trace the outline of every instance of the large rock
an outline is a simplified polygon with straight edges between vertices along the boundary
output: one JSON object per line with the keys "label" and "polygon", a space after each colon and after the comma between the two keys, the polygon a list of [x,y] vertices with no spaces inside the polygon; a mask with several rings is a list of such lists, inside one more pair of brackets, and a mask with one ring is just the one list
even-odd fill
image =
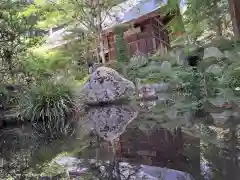
{"label": "large rock", "polygon": [[223,56],[222,52],[217,48],[215,47],[209,47],[204,50],[204,55],[203,59],[212,58],[212,57],[217,58],[222,58]]}
{"label": "large rock", "polygon": [[104,103],[111,103],[118,100],[127,99],[135,94],[135,87],[133,83],[122,76],[116,71],[110,68],[106,67],[99,67],[92,73],[89,79],[83,87],[81,91],[81,92],[84,96],[84,102],[91,105],[94,104],[94,105]]}

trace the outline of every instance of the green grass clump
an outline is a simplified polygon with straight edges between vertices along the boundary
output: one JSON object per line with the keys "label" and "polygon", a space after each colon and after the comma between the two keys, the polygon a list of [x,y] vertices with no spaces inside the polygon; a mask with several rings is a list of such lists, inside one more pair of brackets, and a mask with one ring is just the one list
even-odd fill
{"label": "green grass clump", "polygon": [[39,85],[34,86],[25,92],[20,99],[19,104],[19,108],[20,114],[23,119],[30,120],[34,123],[39,121],[44,123],[48,128],[52,128],[57,129],[61,128],[65,125],[66,121],[71,114],[74,110],[75,104],[76,106],[73,88],[71,85],[61,82],[56,82],[52,80],[42,81]]}

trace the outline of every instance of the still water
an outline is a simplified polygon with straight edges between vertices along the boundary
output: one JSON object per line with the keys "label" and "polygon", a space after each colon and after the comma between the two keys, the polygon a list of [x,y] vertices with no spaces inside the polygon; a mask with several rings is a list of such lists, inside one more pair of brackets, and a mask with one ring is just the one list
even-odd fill
{"label": "still water", "polygon": [[0,160],[1,170],[0,179],[12,179],[16,180],[29,179],[70,179],[93,180],[165,180],[200,180],[204,179],[223,180],[229,179],[234,180],[240,179],[239,170],[239,154],[238,137],[239,133],[236,125],[230,125],[226,119],[232,118],[235,123],[237,119],[230,115],[225,113],[225,109],[207,108],[203,111],[196,113],[179,111],[177,106],[183,106],[180,104],[171,105],[177,98],[166,94],[161,94],[158,100],[140,102],[129,104],[120,104],[89,108],[85,114],[79,117],[78,121],[61,132],[54,133],[46,131],[41,125],[33,127],[29,125],[10,127],[6,127],[0,131],[0,144],[1,150]]}

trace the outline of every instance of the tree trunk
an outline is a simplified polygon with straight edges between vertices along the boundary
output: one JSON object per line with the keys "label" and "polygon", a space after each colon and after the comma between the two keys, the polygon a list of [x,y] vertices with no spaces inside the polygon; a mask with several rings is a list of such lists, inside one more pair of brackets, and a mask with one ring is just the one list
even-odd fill
{"label": "tree trunk", "polygon": [[229,174],[229,179],[235,180],[239,179],[238,173],[239,169],[238,161],[237,144],[238,144],[237,142],[238,140],[236,128],[231,128],[230,131],[229,148],[229,156],[230,160],[228,165],[227,163],[228,168],[227,172],[229,173],[228,176]]}
{"label": "tree trunk", "polygon": [[97,145],[96,150],[96,157],[95,155],[96,161],[96,167],[97,167],[99,162],[99,158],[100,144],[100,140],[98,135],[96,138],[96,147]]}
{"label": "tree trunk", "polygon": [[181,14],[180,5],[179,3],[176,8],[177,14],[178,17],[179,15],[179,22],[181,26],[181,31],[182,29],[181,33],[184,33],[182,34],[186,33],[186,31],[183,19],[183,15]]}
{"label": "tree trunk", "polygon": [[98,0],[97,3],[98,12],[97,15],[98,13],[97,17],[98,29],[97,27],[98,34],[98,38],[100,50],[100,55],[103,65],[105,62],[104,47],[102,32],[102,18],[101,14],[102,10],[101,7],[103,6],[99,3],[102,1]]}
{"label": "tree trunk", "polygon": [[217,22],[216,27],[216,37],[218,38],[222,36],[222,23],[220,18]]}
{"label": "tree trunk", "polygon": [[228,0],[229,6],[229,11],[231,15],[233,27],[233,31],[235,36],[239,41],[240,39],[240,0]]}
{"label": "tree trunk", "polygon": [[116,153],[116,146],[115,148],[116,144],[114,139],[111,143],[112,144],[113,156],[113,165],[116,175],[116,180],[121,180],[120,171],[119,161]]}
{"label": "tree trunk", "polygon": [[102,34],[101,30],[99,30],[99,39],[100,51],[100,55],[103,65],[106,61],[105,60],[104,50],[104,46]]}

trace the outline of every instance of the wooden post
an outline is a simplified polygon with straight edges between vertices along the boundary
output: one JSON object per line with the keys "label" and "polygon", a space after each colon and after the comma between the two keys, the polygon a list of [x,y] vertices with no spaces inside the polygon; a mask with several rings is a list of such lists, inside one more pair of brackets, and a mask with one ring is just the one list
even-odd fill
{"label": "wooden post", "polygon": [[136,37],[137,41],[136,39],[136,52],[139,52],[138,41],[139,41],[138,38],[138,34],[136,34],[137,39]]}
{"label": "wooden post", "polygon": [[150,22],[152,33],[152,41],[154,53],[156,53],[157,52],[156,41],[154,30],[153,25],[153,20],[151,17]]}
{"label": "wooden post", "polygon": [[163,49],[162,42],[160,41],[158,49],[159,52],[160,50],[160,54],[162,57],[163,53]]}
{"label": "wooden post", "polygon": [[148,56],[149,54],[149,49],[147,43],[147,39],[144,39],[145,45],[145,51]]}
{"label": "wooden post", "polygon": [[154,52],[157,52],[156,41],[155,37],[154,36],[154,32],[153,34],[153,38],[152,39]]}

